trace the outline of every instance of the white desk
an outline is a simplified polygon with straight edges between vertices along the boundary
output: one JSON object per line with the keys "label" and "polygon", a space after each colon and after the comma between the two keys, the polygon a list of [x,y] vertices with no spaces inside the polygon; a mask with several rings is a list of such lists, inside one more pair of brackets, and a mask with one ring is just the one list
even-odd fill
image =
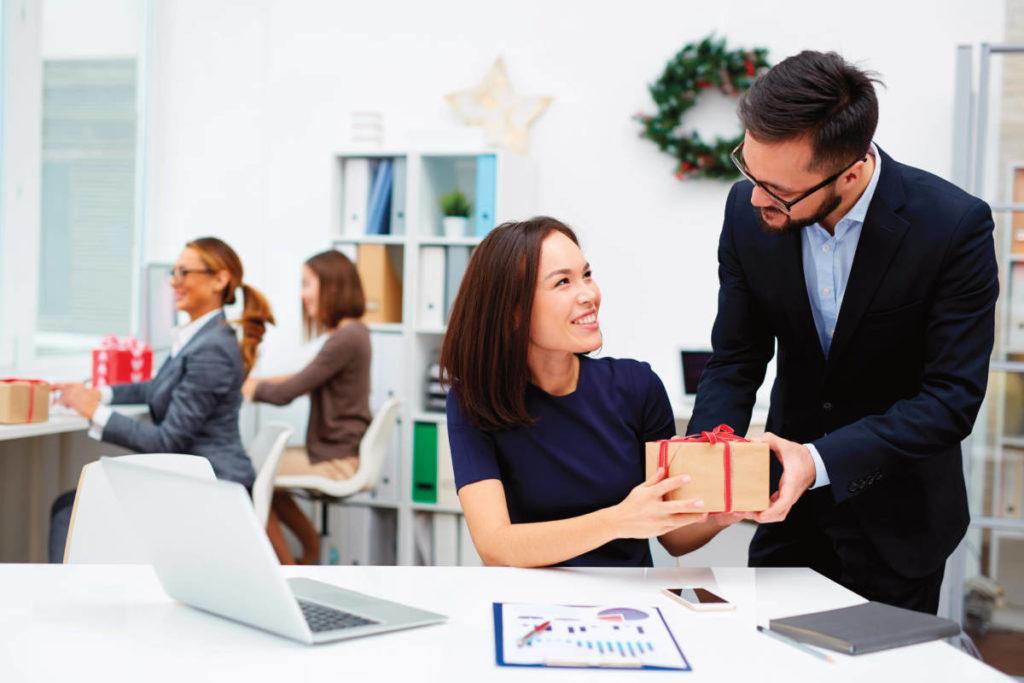
{"label": "white desk", "polygon": [[[284,569],[289,576],[307,576],[446,614],[447,624],[325,645],[308,647],[174,603],[163,593],[149,566],[0,565],[0,679],[14,681],[100,680],[107,681],[335,681],[424,683],[428,681],[669,681],[796,682],[814,680],[878,683],[885,681],[1006,681],[1010,679],[941,641],[857,657],[838,655],[832,665],[757,633],[754,626],[773,617],[860,603],[860,597],[806,569],[523,570],[499,568],[381,567],[305,567]],[[694,671],[690,672],[525,669],[495,666],[491,601],[661,606]],[[660,596],[660,588],[682,584],[717,585],[717,591],[737,603],[735,612],[696,614]]]}
{"label": "white desk", "polygon": [[[51,406],[49,421],[26,424],[0,425],[0,441],[10,440],[85,431],[89,429],[89,421],[67,409]],[[114,406],[116,411],[132,417],[138,417],[148,414],[148,405],[132,405]]]}

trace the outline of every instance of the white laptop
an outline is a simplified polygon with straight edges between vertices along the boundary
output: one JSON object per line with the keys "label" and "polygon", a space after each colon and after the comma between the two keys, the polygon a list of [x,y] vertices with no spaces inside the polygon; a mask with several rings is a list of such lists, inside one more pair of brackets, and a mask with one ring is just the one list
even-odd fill
{"label": "white laptop", "polygon": [[152,566],[168,595],[190,606],[311,645],[443,622],[447,617],[304,578],[285,579],[273,550],[253,511],[252,503],[244,487],[231,481],[208,481],[111,458],[101,460],[115,494],[149,554]]}

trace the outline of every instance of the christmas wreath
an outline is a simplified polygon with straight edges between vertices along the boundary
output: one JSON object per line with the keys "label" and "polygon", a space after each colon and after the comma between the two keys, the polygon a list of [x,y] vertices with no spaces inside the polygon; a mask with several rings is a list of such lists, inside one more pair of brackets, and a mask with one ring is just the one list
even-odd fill
{"label": "christmas wreath", "polygon": [[717,39],[712,35],[696,43],[687,44],[668,63],[660,78],[649,86],[649,91],[659,111],[654,115],[639,113],[634,118],[644,127],[639,136],[652,140],[661,150],[678,160],[675,170],[675,178],[700,177],[731,179],[739,175],[728,155],[742,141],[742,134],[734,138],[717,138],[709,143],[696,131],[685,131],[682,125],[683,116],[696,102],[702,92],[713,87],[730,96],[737,96],[748,89],[758,74],[769,67],[766,48],[728,51],[725,38]]}

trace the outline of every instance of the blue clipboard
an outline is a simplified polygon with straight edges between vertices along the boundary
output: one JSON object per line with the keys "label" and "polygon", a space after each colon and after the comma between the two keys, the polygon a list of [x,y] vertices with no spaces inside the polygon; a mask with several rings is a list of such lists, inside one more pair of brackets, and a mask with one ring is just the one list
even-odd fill
{"label": "blue clipboard", "polygon": [[504,649],[503,603],[492,603],[495,643],[496,664],[500,666],[539,668],[613,669],[636,670],[656,670],[693,671],[691,667],[659,608],[653,606],[652,610],[656,612],[680,661],[679,666],[631,665],[627,664],[623,665],[608,664],[564,663],[522,663],[506,661]]}

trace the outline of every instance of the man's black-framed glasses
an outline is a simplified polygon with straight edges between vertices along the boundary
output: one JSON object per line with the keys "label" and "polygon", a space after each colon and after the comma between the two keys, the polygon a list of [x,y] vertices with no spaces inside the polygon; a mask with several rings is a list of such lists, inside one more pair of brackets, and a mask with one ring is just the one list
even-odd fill
{"label": "man's black-framed glasses", "polygon": [[758,180],[749,172],[742,158],[742,149],[745,143],[741,142],[730,154],[732,162],[744,177],[762,190],[770,199],[775,206],[787,214],[791,214],[791,208],[799,202],[832,183],[856,164],[867,160],[867,155],[857,159],[834,174],[828,177],[813,187],[791,200],[785,200],[766,187],[764,183]]}

